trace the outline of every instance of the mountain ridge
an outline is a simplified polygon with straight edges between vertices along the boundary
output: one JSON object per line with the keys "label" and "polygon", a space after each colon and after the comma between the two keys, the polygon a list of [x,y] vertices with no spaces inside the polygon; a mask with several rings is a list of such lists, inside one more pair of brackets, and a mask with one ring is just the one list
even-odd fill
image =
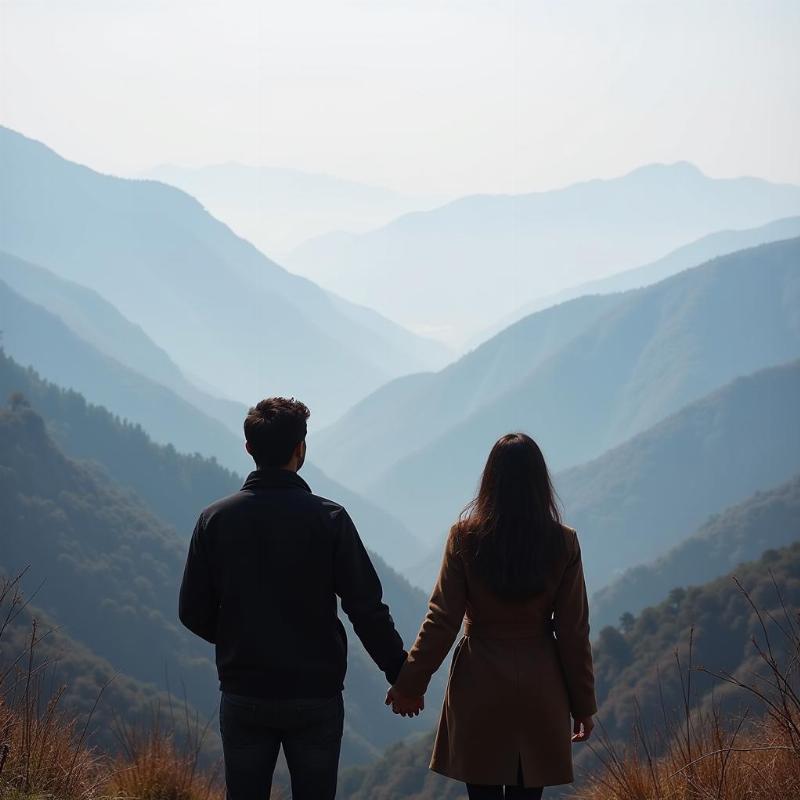
{"label": "mountain ridge", "polygon": [[[715,179],[679,164],[638,169],[620,177],[588,181],[549,191],[510,195],[474,195],[458,199],[431,211],[411,213],[368,233],[334,240],[318,239],[296,249],[286,262],[352,300],[365,303],[415,330],[436,325],[449,325],[452,342],[468,341],[486,327],[485,318],[500,319],[514,313],[522,299],[540,297],[572,286],[645,264],[690,241],[725,228],[748,228],[800,213],[800,187],[752,178]],[[447,297],[447,308],[442,308],[440,298]]]}

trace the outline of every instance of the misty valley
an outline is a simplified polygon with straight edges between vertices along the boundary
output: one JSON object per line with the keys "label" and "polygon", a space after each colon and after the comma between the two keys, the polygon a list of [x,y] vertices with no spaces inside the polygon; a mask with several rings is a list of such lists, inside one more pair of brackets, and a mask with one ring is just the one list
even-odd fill
{"label": "misty valley", "polygon": [[[633,798],[665,795],[611,793],[597,777],[604,758],[634,770],[621,753],[638,745],[641,776],[669,771],[729,742],[723,718],[751,708],[736,735],[763,759],[729,766],[730,782],[751,768],[789,775],[794,768],[785,730],[798,731],[797,683],[779,672],[800,650],[800,186],[752,178],[712,178],[687,162],[644,165],[626,174],[541,192],[434,199],[268,171],[163,167],[138,178],[115,177],[68,159],[39,141],[3,126],[0,135],[0,794],[5,777],[75,752],[68,781],[54,766],[40,785],[14,788],[13,798],[115,796],[194,800],[219,785],[218,685],[213,648],[179,624],[176,603],[192,532],[200,509],[239,490],[252,467],[241,427],[250,407],[266,396],[295,397],[310,408],[306,462],[299,473],[314,493],[346,507],[373,562],[398,631],[409,649],[428,608],[450,528],[474,495],[486,456],[498,436],[517,430],[533,435],[550,464],[564,520],[580,537],[588,600],[601,742],[575,751],[576,785],[547,788],[544,797]],[[446,800],[466,797],[463,785],[427,770],[439,709],[449,689],[446,666],[433,677],[421,715],[399,719],[383,706],[387,685],[344,614],[347,635],[346,710],[337,796],[346,800]],[[143,794],[143,780],[175,761],[174,794]],[[50,688],[58,694],[58,733],[47,733],[33,706],[47,707]],[[24,698],[31,749],[26,753],[11,698]],[[313,212],[348,230],[317,231],[305,203],[314,196]],[[290,798],[286,763],[279,762],[273,796]],[[283,238],[258,227],[268,213],[282,216]],[[750,640],[768,632],[772,650],[765,661]],[[767,706],[745,685],[760,673]],[[108,760],[99,779],[94,753]]]}

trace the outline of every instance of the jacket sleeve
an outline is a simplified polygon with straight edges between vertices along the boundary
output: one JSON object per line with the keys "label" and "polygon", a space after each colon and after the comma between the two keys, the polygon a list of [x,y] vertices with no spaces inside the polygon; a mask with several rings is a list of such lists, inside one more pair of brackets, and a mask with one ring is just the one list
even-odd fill
{"label": "jacket sleeve", "polygon": [[200,515],[191,539],[179,597],[179,617],[184,626],[200,637],[213,644],[215,639],[219,601],[212,581],[210,560],[208,556],[204,516]]}
{"label": "jacket sleeve", "polygon": [[334,570],[336,594],[340,597],[342,609],[350,620],[357,635],[372,659],[385,675],[389,683],[393,683],[406,657],[402,640],[396,629],[388,607],[382,600],[382,585],[369,556],[351,519],[345,510],[341,509],[336,515],[337,529]]}
{"label": "jacket sleeve", "polygon": [[592,656],[589,633],[588,603],[583,571],[580,547],[576,533],[572,531],[569,535],[568,549],[570,557],[555,596],[554,609],[554,628],[557,649],[565,676],[570,703],[570,712],[574,718],[585,718],[597,712]]}
{"label": "jacket sleeve", "polygon": [[454,536],[451,531],[444,553],[438,579],[429,601],[429,608],[415,642],[395,684],[395,688],[405,696],[416,697],[423,696],[434,673],[438,670],[451,648],[460,631],[466,608],[466,580],[463,558],[456,552]]}

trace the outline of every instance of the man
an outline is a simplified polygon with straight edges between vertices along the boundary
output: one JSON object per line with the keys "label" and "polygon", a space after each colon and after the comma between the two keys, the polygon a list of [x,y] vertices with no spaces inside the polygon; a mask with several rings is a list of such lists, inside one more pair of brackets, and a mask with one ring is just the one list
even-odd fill
{"label": "man", "polygon": [[214,503],[201,513],[193,534],[180,593],[179,616],[185,627],[215,645],[221,692],[220,719],[228,800],[267,800],[278,753],[282,745],[290,771],[293,800],[332,800],[335,795],[344,714],[342,696],[347,647],[345,630],[337,615],[336,595],[371,657],[393,685],[407,655],[382,596],[382,586],[351,519],[342,506],[314,495],[298,473],[306,457],[307,407],[294,399],[268,398],[251,408],[243,424],[247,450],[257,465],[238,493]]}

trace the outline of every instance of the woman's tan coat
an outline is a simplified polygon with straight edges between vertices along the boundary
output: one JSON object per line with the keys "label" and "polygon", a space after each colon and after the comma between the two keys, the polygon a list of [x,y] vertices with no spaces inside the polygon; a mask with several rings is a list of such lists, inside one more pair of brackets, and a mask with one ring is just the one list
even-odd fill
{"label": "woman's tan coat", "polygon": [[434,672],[439,668],[464,624],[464,634],[454,652],[430,768],[456,780],[475,784],[516,785],[521,761],[525,787],[564,784],[573,781],[570,717],[585,718],[596,712],[592,658],[589,640],[588,606],[579,545],[575,530],[564,526],[565,552],[545,592],[520,605],[501,601],[482,584],[457,546],[458,528],[450,532],[438,580],[429,602],[429,610],[394,688],[412,698],[423,695]]}

